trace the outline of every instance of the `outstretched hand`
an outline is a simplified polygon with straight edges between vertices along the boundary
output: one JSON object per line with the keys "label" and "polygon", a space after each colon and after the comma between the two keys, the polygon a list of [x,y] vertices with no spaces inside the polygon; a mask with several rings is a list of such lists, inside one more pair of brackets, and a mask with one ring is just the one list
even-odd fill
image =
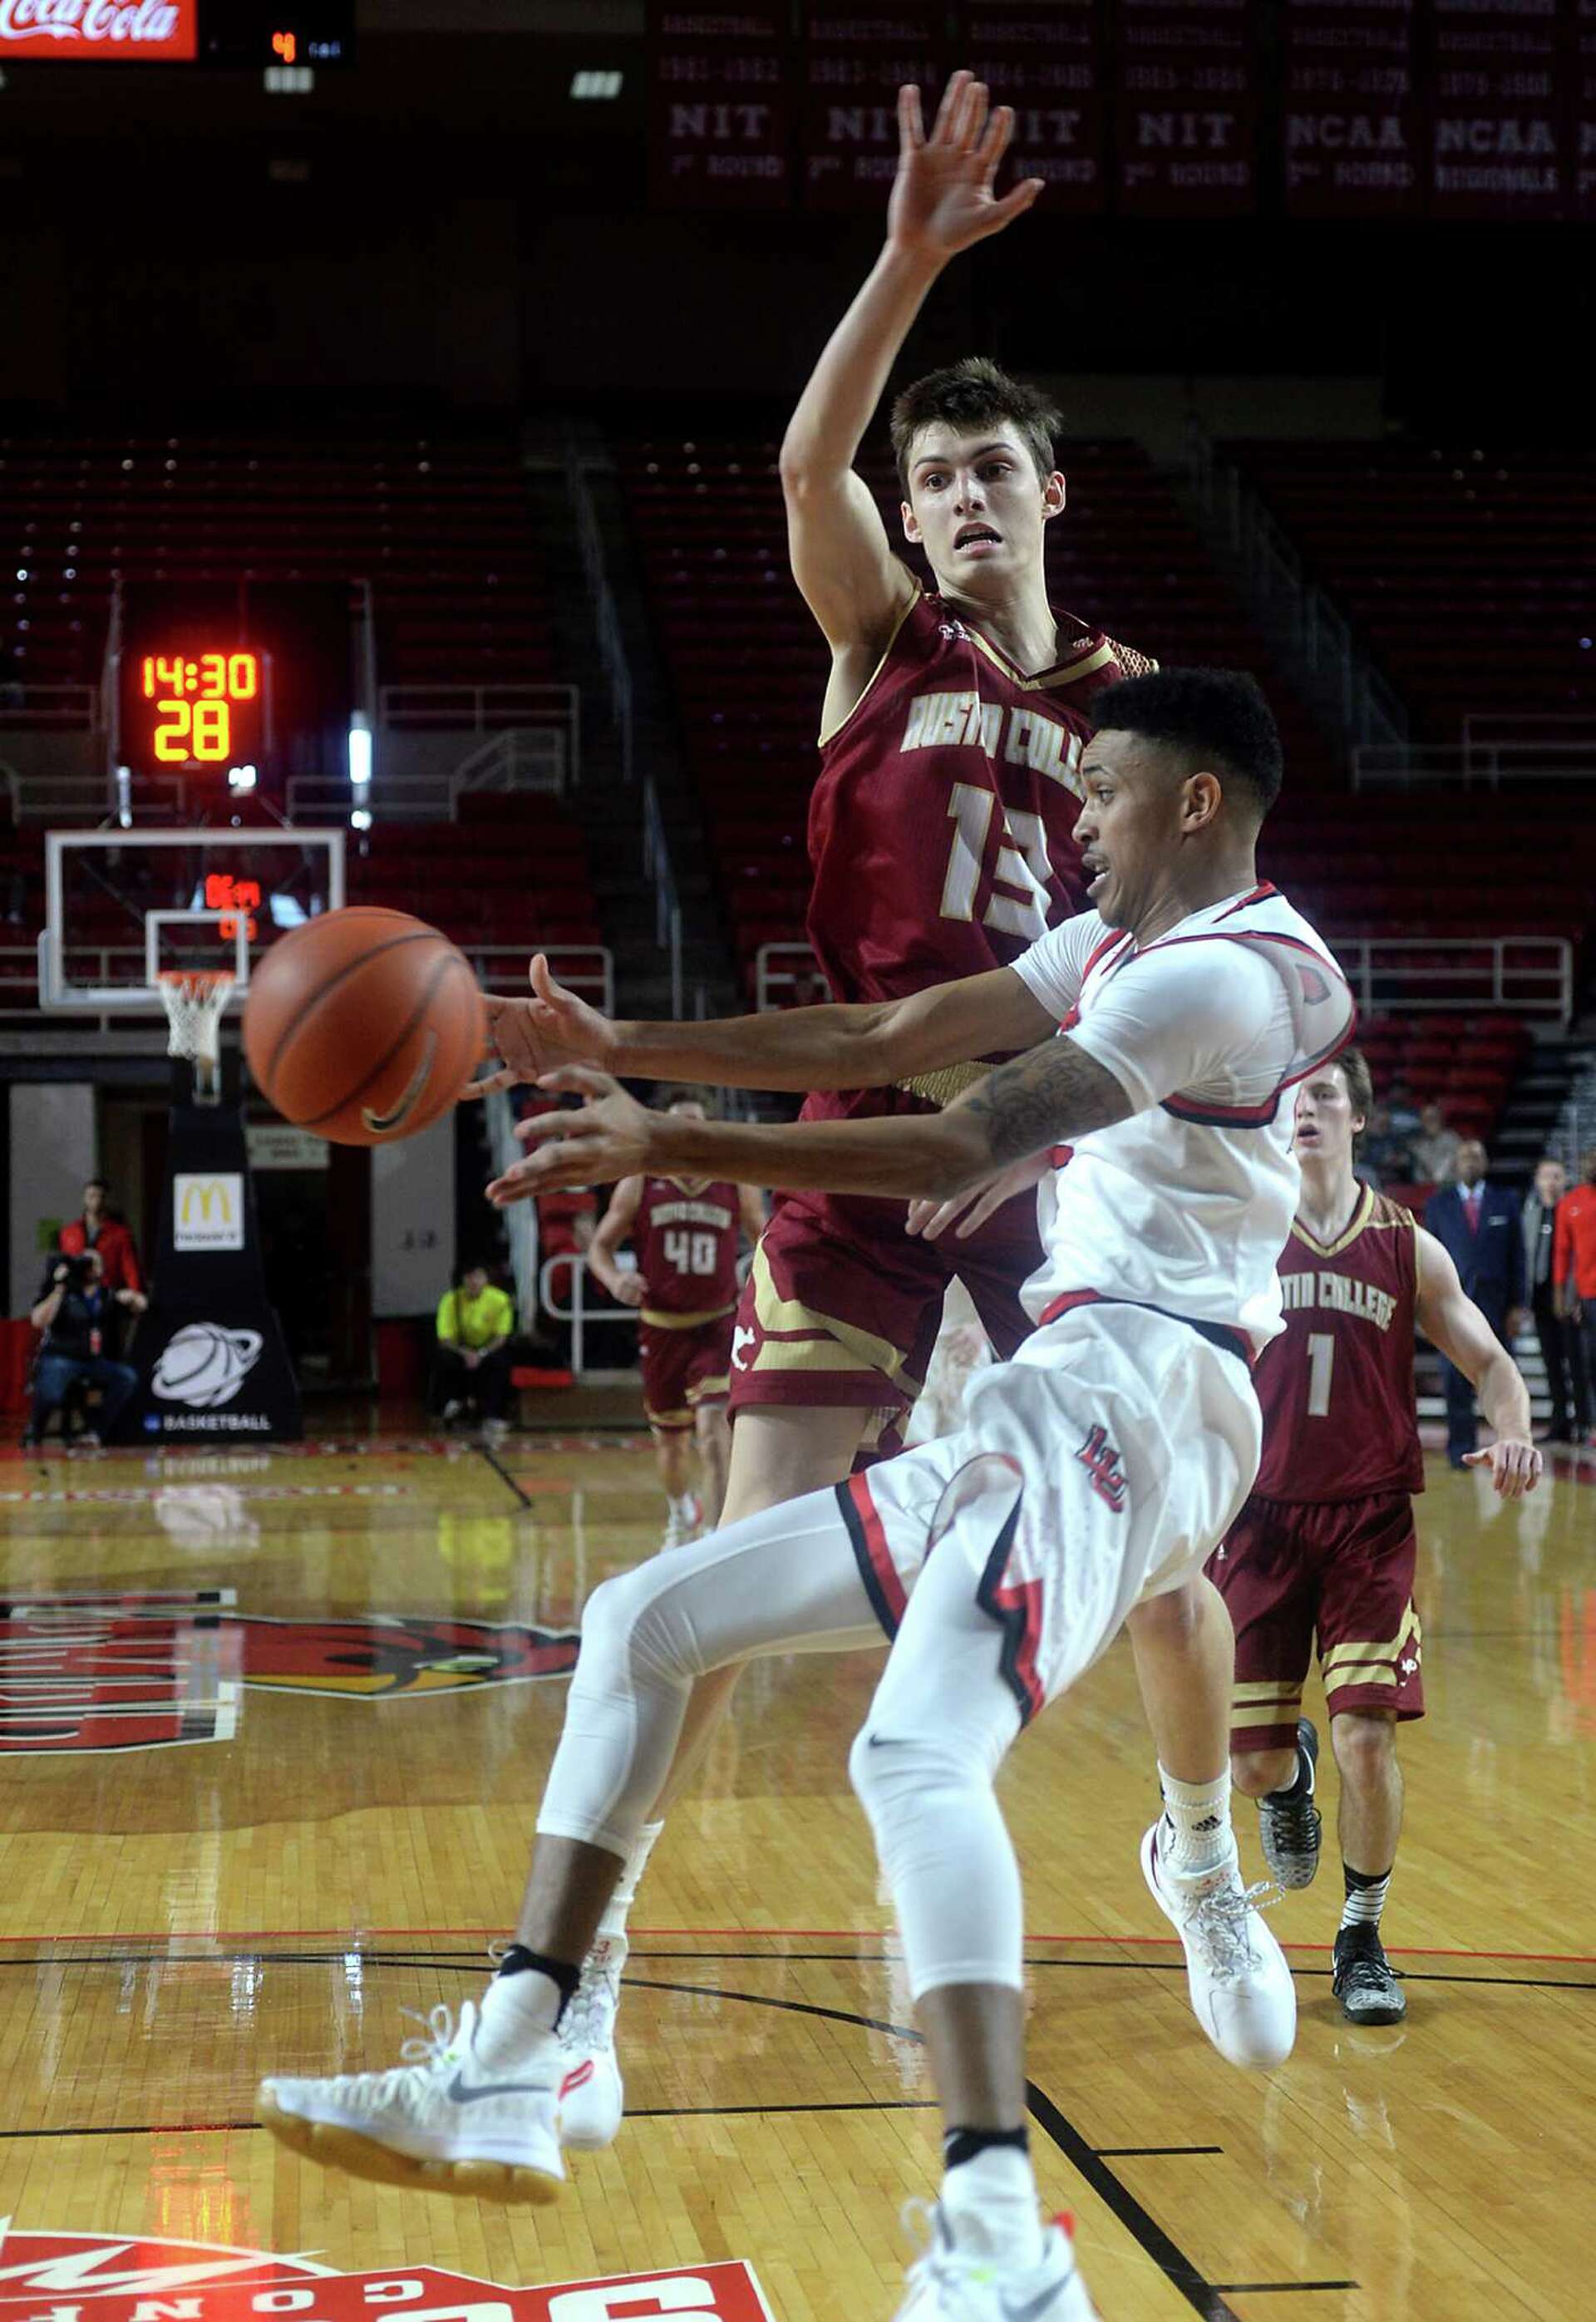
{"label": "outstretched hand", "polygon": [[532,1151],[488,1186],[488,1198],[500,1209],[544,1192],[615,1182],[644,1169],[649,1156],[651,1127],[660,1119],[635,1101],[609,1075],[588,1066],[571,1065],[538,1075],[540,1085],[553,1092],[580,1094],[588,1100],[579,1109],[553,1111],[521,1122],[515,1133]]}
{"label": "outstretched hand", "polygon": [[1543,1456],[1539,1449],[1525,1440],[1509,1438],[1497,1440],[1485,1449],[1464,1456],[1465,1467],[1490,1467],[1492,1485],[1497,1494],[1505,1498],[1520,1498],[1535,1488],[1543,1471]]}
{"label": "outstretched hand", "polygon": [[995,176],[1014,132],[1013,109],[1001,105],[989,114],[988,89],[967,71],[959,71],[948,82],[929,138],[925,133],[919,89],[911,83],[898,94],[899,160],[889,207],[889,242],[941,264],[979,241],[999,232],[1030,207],[1043,189],[1042,179],[1026,178],[999,198],[992,192]]}
{"label": "outstretched hand", "polygon": [[502,1062],[499,1067],[466,1084],[461,1096],[479,1096],[533,1081],[567,1063],[606,1062],[613,1047],[614,1028],[604,1015],[552,978],[545,956],[538,953],[530,962],[531,999],[488,994],[486,1002],[490,1042]]}
{"label": "outstretched hand", "polygon": [[1011,1198],[1041,1181],[1053,1166],[1051,1151],[1045,1150],[1021,1158],[976,1186],[946,1200],[917,1199],[909,1202],[905,1231],[930,1241],[937,1241],[953,1226],[954,1240],[964,1240]]}

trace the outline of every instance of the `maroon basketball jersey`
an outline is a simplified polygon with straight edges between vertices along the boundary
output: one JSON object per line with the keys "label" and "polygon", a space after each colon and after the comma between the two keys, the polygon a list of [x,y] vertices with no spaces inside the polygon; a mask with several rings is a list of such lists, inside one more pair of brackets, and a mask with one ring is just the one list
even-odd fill
{"label": "maroon basketball jersey", "polygon": [[1345,1230],[1329,1245],[1321,1244],[1296,1222],[1278,1263],[1284,1303],[1284,1331],[1266,1346],[1253,1374],[1263,1416],[1263,1451],[1254,1493],[1279,1501],[1318,1504],[1352,1500],[1383,1492],[1418,1492],[1425,1486],[1417,1424],[1413,1368],[1417,1282],[1416,1226],[1409,1211],[1363,1185]]}
{"label": "maroon basketball jersey", "polygon": [[1079,761],[1092,727],[1089,703],[1105,686],[1155,664],[1061,612],[1059,663],[1035,678],[1023,677],[971,623],[935,594],[921,594],[909,608],[860,702],[821,746],[821,772],[811,799],[807,832],[814,881],[807,926],[810,941],[837,1001],[883,1001],[1009,964],[1049,926],[1085,907],[1074,829],[1082,791]]}
{"label": "maroon basketball jersey", "polygon": [[659,1327],[681,1327],[732,1312],[740,1295],[736,1268],[740,1228],[738,1189],[732,1183],[646,1177],[631,1237],[646,1293],[642,1319]]}

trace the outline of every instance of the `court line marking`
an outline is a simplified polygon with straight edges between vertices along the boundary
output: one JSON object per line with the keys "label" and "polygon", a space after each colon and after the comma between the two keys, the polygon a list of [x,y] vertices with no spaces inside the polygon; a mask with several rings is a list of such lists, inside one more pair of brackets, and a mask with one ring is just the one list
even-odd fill
{"label": "court line marking", "polygon": [[[59,1931],[0,1934],[0,1946],[30,1944],[43,1946],[114,1942],[165,1945],[180,1942],[218,1946],[239,1943],[321,1940],[346,1950],[381,1937],[470,1937],[486,1943],[505,1939],[501,1926],[293,1928],[185,1931],[116,1931],[112,1933],[62,1934]],[[714,1928],[638,1928],[631,1931],[632,1941],[667,1939],[689,1943],[698,1937],[734,1937],[760,1943],[802,1940],[851,1942],[871,1940],[872,1931],[858,1929]],[[1515,1961],[1537,1964],[1596,1965],[1596,1953],[1554,1953],[1523,1951],[1386,1944],[1387,1957]],[[1026,1934],[1026,1946],[1099,1946],[1180,1949],[1180,1938],[1151,1934]],[[1289,1939],[1281,1946],[1289,1952],[1332,1953],[1334,1943]],[[658,1958],[717,1956],[762,1958],[762,1953],[714,1955],[683,1951],[680,1954],[653,1953]]]}
{"label": "court line marking", "polygon": [[534,1505],[534,1501],[499,1459],[494,1449],[484,1441],[475,1441],[470,1448],[511,1491],[523,1509],[531,1510]]}

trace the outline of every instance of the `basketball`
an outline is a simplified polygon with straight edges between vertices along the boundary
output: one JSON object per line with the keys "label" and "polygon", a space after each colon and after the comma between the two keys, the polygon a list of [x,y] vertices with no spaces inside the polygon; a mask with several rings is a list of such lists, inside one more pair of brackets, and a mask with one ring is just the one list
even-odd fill
{"label": "basketball", "polygon": [[448,1112],[486,1049],[486,1015],[476,975],[464,955],[437,929],[405,913],[381,908],[352,907],[326,913],[285,936],[266,953],[247,994],[242,1034],[250,1070],[261,1094],[289,1120],[333,1143],[368,1147],[415,1136]]}

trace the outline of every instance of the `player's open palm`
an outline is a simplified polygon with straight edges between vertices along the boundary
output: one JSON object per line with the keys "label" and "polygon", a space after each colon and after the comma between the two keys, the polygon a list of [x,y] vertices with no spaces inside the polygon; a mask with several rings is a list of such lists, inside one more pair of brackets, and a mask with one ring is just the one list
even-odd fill
{"label": "player's open palm", "polygon": [[543,955],[534,956],[530,966],[531,998],[517,998],[489,994],[487,999],[489,1038],[501,1066],[470,1084],[464,1093],[475,1096],[538,1080],[539,1075],[570,1063],[601,1063],[606,1059],[613,1039],[613,1028],[607,1019],[552,977]]}
{"label": "player's open palm", "polygon": [[993,193],[995,176],[1013,133],[1013,110],[1000,105],[989,114],[987,88],[962,70],[950,79],[929,136],[925,134],[919,90],[910,84],[898,94],[899,161],[889,207],[889,239],[894,245],[940,262],[999,231],[1031,206],[1043,187],[1041,179],[1025,179],[1000,198]]}

